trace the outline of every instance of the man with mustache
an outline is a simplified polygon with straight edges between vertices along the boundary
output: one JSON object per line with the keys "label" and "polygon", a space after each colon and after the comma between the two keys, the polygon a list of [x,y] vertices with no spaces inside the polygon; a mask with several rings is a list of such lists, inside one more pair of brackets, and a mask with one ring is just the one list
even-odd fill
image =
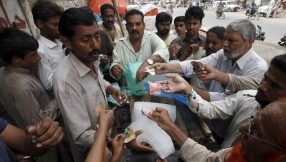
{"label": "man with mustache", "polygon": [[[286,122],[285,118],[286,112],[285,106],[286,102],[286,98],[282,98],[275,102],[268,105],[256,114],[253,115],[248,123],[240,125],[239,129],[241,137],[232,147],[221,150],[217,152],[212,152],[205,147],[199,144],[185,135],[171,120],[166,109],[158,108],[151,113],[153,118],[163,130],[165,130],[181,148],[180,151],[180,155],[183,160],[187,162],[193,162],[191,161],[202,162],[263,162],[276,162],[285,161],[286,150],[286,146],[285,142],[286,138]],[[166,159],[157,159],[157,162],[166,162]]]}
{"label": "man with mustache", "polygon": [[176,38],[176,36],[174,34],[170,33],[170,26],[172,22],[172,16],[166,13],[166,12],[162,12],[156,15],[156,21],[155,25],[157,30],[156,34],[164,41],[167,47],[169,47],[171,43],[172,40]]}
{"label": "man with mustache", "polygon": [[[209,119],[225,119],[214,127],[212,127],[214,132],[220,132],[223,136],[220,137],[224,138],[221,147],[224,148],[229,147],[238,134],[238,129],[239,125],[246,123],[252,114],[253,115],[258,111],[270,103],[277,100],[282,97],[286,96],[286,75],[285,71],[286,59],[286,54],[276,56],[271,60],[269,69],[268,69],[260,83],[257,90],[243,90],[239,91],[235,94],[230,95],[221,100],[217,101],[209,102],[205,100],[193,90],[193,87],[188,84],[185,80],[178,76],[172,75],[167,76],[174,79],[171,81],[163,82],[167,84],[163,90],[168,93],[176,93],[178,92],[187,94],[189,109],[201,117]],[[234,90],[241,85],[234,75],[228,75],[219,71],[208,65],[204,65],[204,69],[207,71],[199,72],[198,73],[199,78],[210,79],[214,79],[220,82],[229,89]],[[250,88],[256,89],[255,85],[258,80],[252,79]]]}
{"label": "man with mustache", "polygon": [[145,31],[144,15],[141,11],[135,9],[129,10],[126,14],[126,28],[129,34],[117,42],[116,46],[113,51],[113,61],[110,68],[110,74],[113,78],[117,80],[121,79],[120,82],[121,86],[126,85],[126,81],[124,77],[120,77],[124,71],[124,65],[134,61],[142,60],[143,62],[137,71],[136,76],[136,81],[140,81],[147,76],[146,69],[145,68],[157,62],[165,62],[169,61],[169,54],[168,49],[163,40],[159,38],[156,34],[151,32]]}
{"label": "man with mustache", "polygon": [[[199,29],[201,28],[202,24],[202,20],[204,17],[204,13],[200,6],[191,6],[186,10],[185,17],[185,23],[186,33],[173,40],[169,48],[170,58],[170,60],[178,60],[186,51],[190,56],[190,53],[198,50],[200,46],[203,47],[205,46],[205,42],[206,38],[203,36],[199,34]],[[194,49],[188,50],[189,47],[195,44],[196,46]],[[176,48],[175,44],[179,44],[181,47],[180,49]]]}
{"label": "man with mustache", "polygon": [[[236,20],[228,25],[225,32],[224,36],[223,49],[219,50],[219,51],[197,61],[201,62],[208,65],[212,66],[218,70],[226,73],[230,73],[243,76],[249,76],[261,78],[267,69],[267,64],[265,60],[256,54],[252,47],[256,34],[256,30],[255,25],[248,20]],[[161,74],[169,72],[173,72],[182,73],[186,76],[190,76],[194,74],[193,67],[191,63],[192,59],[175,64],[163,64],[157,63],[151,66],[151,68],[155,68],[157,73]],[[200,89],[193,87],[193,88],[204,100],[209,101],[215,101],[220,100],[229,95],[233,93],[232,92],[225,90],[223,86],[217,81],[212,81],[209,88],[209,91],[204,91]],[[215,138],[218,143],[222,143],[224,138],[229,124],[231,119],[225,120],[216,119],[212,120],[208,120],[206,121],[209,127],[212,131]]]}
{"label": "man with mustache", "polygon": [[94,141],[94,135],[97,130],[98,118],[94,112],[94,107],[103,107],[108,110],[107,95],[110,94],[117,101],[119,106],[125,104],[127,97],[125,94],[111,86],[110,83],[103,79],[103,75],[99,69],[99,58],[101,42],[100,31],[95,21],[95,18],[91,9],[87,7],[82,7],[78,8],[71,8],[65,11],[61,16],[59,24],[59,30],[62,36],[62,43],[70,49],[70,53],[61,63],[58,67],[55,73],[53,82],[54,84],[54,93],[64,119],[73,155],[74,161],[81,162],[85,159]]}
{"label": "man with mustache", "polygon": [[100,8],[102,18],[103,22],[98,24],[99,29],[102,30],[108,34],[109,38],[115,48],[116,41],[117,41],[124,36],[122,34],[120,28],[116,23],[115,25],[115,14],[116,12],[114,6],[110,5],[112,4],[103,4]]}
{"label": "man with mustache", "polygon": [[43,86],[49,94],[51,98],[54,98],[54,95],[52,91],[53,87],[52,81],[55,70],[60,61],[62,61],[65,56],[64,52],[62,48],[62,43],[58,40],[61,36],[58,29],[58,25],[60,17],[64,10],[63,8],[52,2],[44,0],[45,1],[37,1],[33,7],[32,12],[35,25],[39,28],[40,32],[40,36],[38,40],[39,45],[38,52],[41,58],[38,64],[37,75],[41,82]]}

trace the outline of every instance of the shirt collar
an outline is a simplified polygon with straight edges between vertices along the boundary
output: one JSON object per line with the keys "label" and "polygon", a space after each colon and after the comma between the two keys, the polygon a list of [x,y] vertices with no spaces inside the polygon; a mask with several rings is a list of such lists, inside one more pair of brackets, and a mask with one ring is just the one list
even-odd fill
{"label": "shirt collar", "polygon": [[[91,71],[93,70],[90,69],[78,59],[77,58],[71,51],[68,56],[71,62],[74,66],[78,73],[80,77],[83,77],[84,76]],[[98,67],[100,63],[99,61],[94,61],[93,64],[96,72],[98,69]]]}
{"label": "shirt collar", "polygon": [[[125,37],[120,39],[121,40],[125,43],[123,44],[126,44],[129,49],[135,53],[135,52],[129,40],[129,35]],[[143,46],[147,39],[148,39],[149,35],[155,34],[156,33],[152,33],[144,30],[144,32],[141,43],[141,48]],[[140,50],[141,52],[141,49]]]}
{"label": "shirt collar", "polygon": [[15,67],[5,66],[4,68],[8,70],[9,71],[20,73],[31,74],[31,70],[30,69],[22,68]]}
{"label": "shirt collar", "polygon": [[62,44],[59,40],[55,39],[56,42],[54,42],[48,39],[41,35],[40,34],[39,40],[43,42],[44,44],[50,48],[53,48],[57,46],[58,45],[62,45]]}

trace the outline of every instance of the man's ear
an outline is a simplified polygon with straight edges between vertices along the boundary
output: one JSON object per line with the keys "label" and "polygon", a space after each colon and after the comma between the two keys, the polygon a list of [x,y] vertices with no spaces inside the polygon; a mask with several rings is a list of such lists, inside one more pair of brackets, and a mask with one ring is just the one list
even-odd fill
{"label": "man's ear", "polygon": [[21,58],[18,56],[14,56],[11,61],[11,64],[19,64],[20,63],[22,58]]}
{"label": "man's ear", "polygon": [[72,49],[71,40],[68,38],[64,36],[63,35],[60,39],[60,40],[67,48]]}
{"label": "man's ear", "polygon": [[44,24],[39,18],[36,22],[36,23],[38,27],[38,28],[42,29],[44,25]]}

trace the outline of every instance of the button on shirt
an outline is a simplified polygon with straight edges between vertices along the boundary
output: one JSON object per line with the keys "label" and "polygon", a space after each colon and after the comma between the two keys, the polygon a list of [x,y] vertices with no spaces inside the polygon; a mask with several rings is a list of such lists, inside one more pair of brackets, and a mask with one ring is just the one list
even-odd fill
{"label": "button on shirt", "polygon": [[232,143],[236,138],[239,134],[239,127],[243,124],[249,122],[251,116],[255,114],[260,110],[260,104],[255,100],[255,96],[258,90],[244,90],[228,96],[223,99],[218,101],[210,102],[204,100],[194,91],[193,94],[188,100],[188,105],[191,111],[192,111],[202,118],[213,119],[227,119],[232,117],[231,122],[226,125],[216,127],[215,129],[221,130],[226,132],[225,134],[223,143],[221,144],[221,148],[225,148],[230,147]]}
{"label": "button on shirt", "polygon": [[52,78],[53,80],[53,75],[55,71],[57,66],[63,59],[65,57],[64,52],[62,48],[62,44],[59,40],[55,40],[55,42],[52,41],[42,36],[40,36],[40,38],[38,40],[39,45],[38,52],[41,57],[41,60],[39,61],[38,66],[37,73],[38,77],[42,83],[43,87],[48,91],[50,91],[53,89]]}
{"label": "button on shirt", "polygon": [[66,57],[64,59],[58,67],[55,73],[53,81],[54,81],[54,92],[64,119],[67,129],[68,135],[70,139],[71,148],[75,161],[84,161],[85,158],[94,141],[94,134],[97,129],[98,119],[93,110],[97,105],[101,103],[108,109],[106,94],[106,88],[111,84],[104,80],[103,76],[98,67],[100,63],[96,60],[93,64],[95,69],[95,72],[90,69],[80,61],[76,57],[71,51],[70,54]]}
{"label": "button on shirt", "polygon": [[[253,49],[252,48],[232,65],[232,60],[227,58],[224,54],[224,53],[223,49],[219,50],[219,51],[199,60],[198,61],[208,65],[212,66],[221,72],[234,74],[242,76],[250,76],[255,77],[262,78],[264,74],[268,68],[268,66],[265,60],[255,53]],[[212,81],[209,90],[210,100],[213,101],[219,100],[225,97],[230,94],[231,94],[228,90],[227,93],[220,83],[216,81]],[[182,66],[181,67],[184,75],[189,76],[193,74],[195,74],[193,70],[193,66],[191,64],[189,60],[178,63]]]}

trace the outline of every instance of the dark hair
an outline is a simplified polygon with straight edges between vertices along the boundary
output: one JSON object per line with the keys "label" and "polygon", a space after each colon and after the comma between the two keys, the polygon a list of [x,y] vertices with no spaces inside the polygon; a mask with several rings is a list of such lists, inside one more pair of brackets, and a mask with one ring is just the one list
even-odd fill
{"label": "dark hair", "polygon": [[140,11],[136,9],[132,9],[128,11],[125,16],[125,20],[127,21],[128,17],[132,15],[140,15],[142,18],[142,22],[144,22],[144,14]]}
{"label": "dark hair", "polygon": [[225,28],[225,27],[220,26],[216,26],[211,28],[206,32],[206,35],[208,35],[208,33],[215,33],[213,34],[217,35],[218,38],[222,40],[224,39],[224,34],[226,29]]}
{"label": "dark hair", "polygon": [[38,27],[37,25],[37,21],[38,19],[44,22],[48,21],[51,17],[59,16],[63,13],[64,9],[56,4],[50,1],[46,0],[38,0],[32,8],[32,13],[35,25]]}
{"label": "dark hair", "polygon": [[174,20],[174,24],[178,21],[183,21],[184,23],[185,19],[185,16],[177,16]]}
{"label": "dark hair", "polygon": [[109,4],[104,4],[100,7],[101,15],[104,15],[104,11],[107,9],[112,9],[114,12],[115,15],[116,11],[113,5]]}
{"label": "dark hair", "polygon": [[0,29],[0,56],[3,61],[8,64],[11,64],[11,61],[14,56],[17,56],[23,59],[29,52],[37,50],[39,46],[37,40],[33,37],[27,33],[23,31],[10,28],[4,28]]}
{"label": "dark hair", "polygon": [[71,38],[75,33],[75,26],[80,25],[90,26],[94,25],[95,22],[96,24],[96,20],[94,15],[91,9],[87,7],[81,7],[79,8],[70,8],[63,12],[63,14],[61,15],[58,28],[61,35],[67,37],[67,38]]}
{"label": "dark hair", "polygon": [[274,57],[273,58],[270,63],[270,65],[274,66],[275,69],[278,69],[286,75],[286,52],[285,54],[279,55],[278,55]]}
{"label": "dark hair", "polygon": [[202,22],[202,18],[203,19],[205,15],[201,7],[197,6],[190,6],[185,13],[185,20],[196,19],[201,21],[199,22]]}
{"label": "dark hair", "polygon": [[172,22],[172,16],[169,14],[165,12],[159,12],[161,13],[157,14],[156,19],[156,24],[160,23],[161,22],[165,22],[170,21],[171,24]]}

